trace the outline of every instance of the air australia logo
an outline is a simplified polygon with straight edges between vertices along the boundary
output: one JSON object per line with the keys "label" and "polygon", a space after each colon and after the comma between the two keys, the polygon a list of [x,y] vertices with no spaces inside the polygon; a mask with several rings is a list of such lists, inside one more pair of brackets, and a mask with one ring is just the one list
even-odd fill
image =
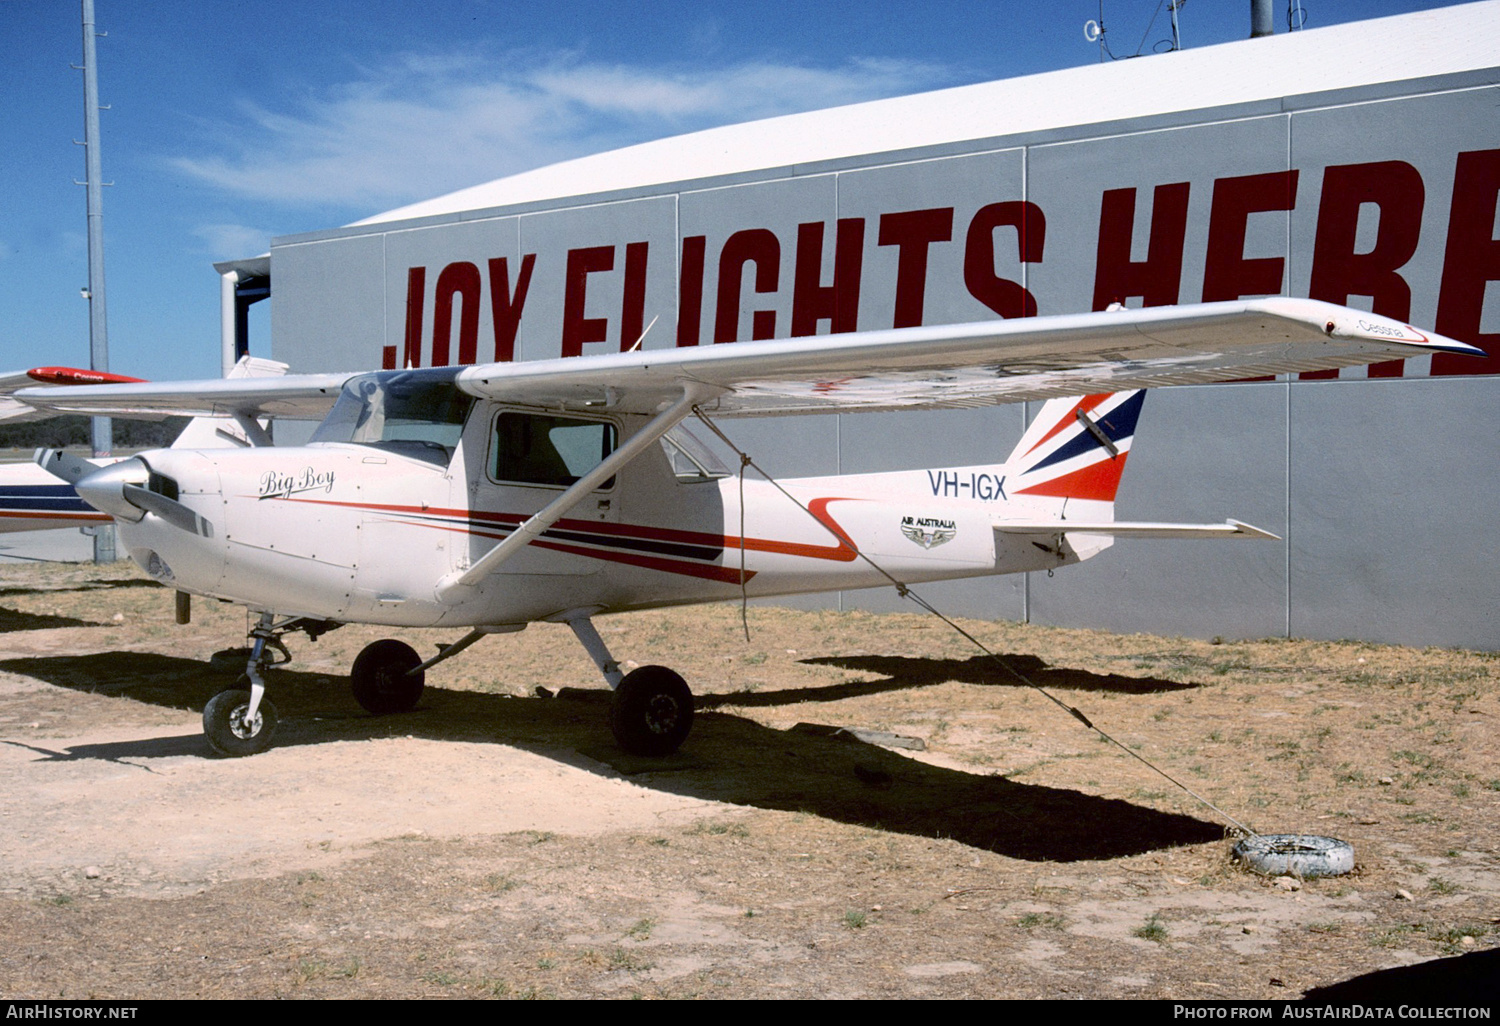
{"label": "air australia logo", "polygon": [[318,471],[311,467],[307,467],[297,474],[288,474],[274,470],[267,471],[260,479],[259,492],[259,499],[284,498],[297,494],[314,491],[331,492],[335,477],[333,471]]}
{"label": "air australia logo", "polygon": [[901,531],[905,537],[926,549],[931,549],[952,540],[957,535],[956,522],[935,518],[906,516],[902,518]]}

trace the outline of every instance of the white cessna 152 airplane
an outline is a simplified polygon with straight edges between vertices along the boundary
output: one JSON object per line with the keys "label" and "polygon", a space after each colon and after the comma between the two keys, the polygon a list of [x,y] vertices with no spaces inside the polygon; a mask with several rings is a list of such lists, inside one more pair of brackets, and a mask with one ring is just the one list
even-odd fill
{"label": "white cessna 152 airplane", "polygon": [[[646,665],[623,675],[591,622],[594,616],[633,609],[1049,569],[1094,556],[1118,537],[1274,537],[1245,524],[1186,525],[1114,522],[1113,501],[1145,388],[1352,365],[1440,351],[1482,356],[1481,350],[1383,318],[1310,300],[1268,299],[916,328],[530,362],[365,373],[21,390],[16,398],[49,410],[119,415],[217,415],[237,426],[245,448],[157,450],[105,466],[44,449],[37,460],[71,484],[90,505],[113,516],[131,557],[155,580],[183,592],[232,600],[260,613],[243,684],[219,694],[204,709],[205,733],[218,752],[242,756],[267,749],[277,722],[263,673],[291,630],[316,635],[347,622],[471,630],[430,660],[395,639],[373,642],[354,661],[351,680],[357,701],[374,714],[406,710],[418,703],[426,670],[490,633],[515,632],[534,620],[570,625],[612,689],[611,728],[623,748],[642,755],[671,753],[687,736],[694,710],[688,685],[671,669]],[[684,422],[752,416],[969,407],[1033,399],[1049,400],[1005,464],[768,482],[735,480],[712,459]],[[262,417],[325,418],[306,446],[272,447]]]}

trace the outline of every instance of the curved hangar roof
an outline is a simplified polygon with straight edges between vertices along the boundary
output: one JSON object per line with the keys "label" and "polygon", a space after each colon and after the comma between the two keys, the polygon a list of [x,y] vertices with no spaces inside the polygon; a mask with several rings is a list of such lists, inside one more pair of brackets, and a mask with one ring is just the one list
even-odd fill
{"label": "curved hangar roof", "polygon": [[1100,64],[760,120],[666,138],[546,166],[389,211],[355,223],[361,225],[429,217],[900,150],[1293,96],[1495,67],[1500,53],[1500,0],[1482,2],[1181,51],[1147,59]]}

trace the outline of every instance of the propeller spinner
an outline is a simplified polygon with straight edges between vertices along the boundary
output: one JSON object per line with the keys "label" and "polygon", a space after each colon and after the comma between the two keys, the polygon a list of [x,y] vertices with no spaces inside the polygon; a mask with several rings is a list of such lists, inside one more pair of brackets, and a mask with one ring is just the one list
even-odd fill
{"label": "propeller spinner", "polygon": [[175,482],[152,472],[148,464],[139,458],[130,458],[88,473],[75,481],[74,486],[80,497],[91,506],[118,519],[133,523],[139,522],[150,512],[176,528],[207,538],[213,537],[212,523],[177,500]]}

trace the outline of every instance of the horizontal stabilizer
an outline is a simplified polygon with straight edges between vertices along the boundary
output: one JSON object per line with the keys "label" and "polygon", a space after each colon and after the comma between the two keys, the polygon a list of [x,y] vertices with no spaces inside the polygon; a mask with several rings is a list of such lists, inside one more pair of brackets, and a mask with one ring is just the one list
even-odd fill
{"label": "horizontal stabilizer", "polygon": [[1275,534],[1236,520],[1228,520],[1221,524],[1184,524],[1141,522],[1096,522],[1047,520],[1043,521],[997,521],[992,524],[995,531],[1007,534],[1030,535],[1082,534],[1151,538],[1254,538],[1281,540]]}

